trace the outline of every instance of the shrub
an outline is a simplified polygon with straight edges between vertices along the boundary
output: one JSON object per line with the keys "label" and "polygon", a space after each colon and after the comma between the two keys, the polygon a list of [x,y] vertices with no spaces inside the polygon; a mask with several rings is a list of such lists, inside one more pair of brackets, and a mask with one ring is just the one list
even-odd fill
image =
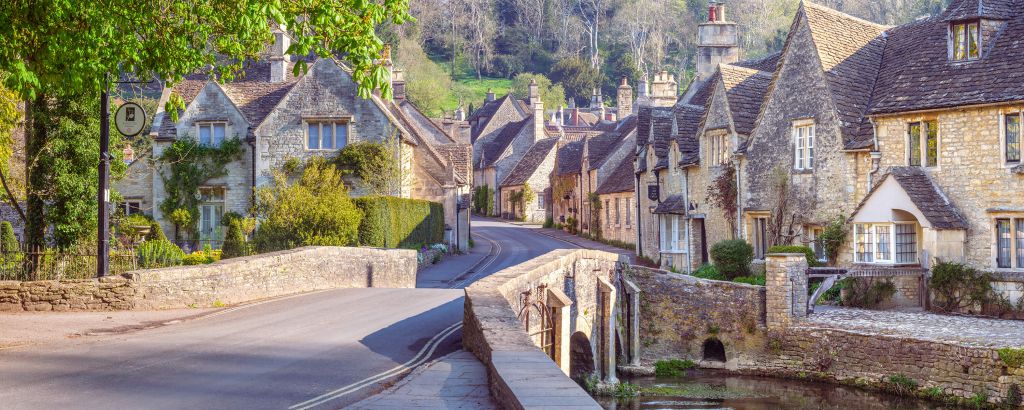
{"label": "shrub", "polygon": [[150,225],[150,230],[145,239],[148,241],[161,240],[167,240],[167,237],[164,232],[159,222],[152,220],[149,225]]}
{"label": "shrub", "polygon": [[547,217],[544,222],[542,227],[545,228],[553,228],[555,225],[554,221],[552,217]]}
{"label": "shrub", "polygon": [[146,269],[181,265],[184,255],[183,251],[176,245],[169,241],[165,240],[157,240],[144,242],[136,248],[136,255],[138,262],[138,267]]}
{"label": "shrub", "polygon": [[895,285],[891,282],[887,280],[879,281],[874,281],[863,279],[853,279],[845,285],[846,292],[842,300],[844,306],[858,307],[863,308],[871,308],[877,306],[894,295],[897,291]]}
{"label": "shrub", "polygon": [[275,172],[273,185],[258,190],[254,211],[261,223],[253,238],[256,248],[262,252],[279,250],[311,245],[330,246],[351,246],[357,243],[359,228],[363,215],[350,198],[338,171],[321,157],[312,157],[298,180],[291,183],[282,172]]}
{"label": "shrub", "polygon": [[228,228],[225,235],[225,239],[222,251],[223,258],[230,258],[246,256],[252,253],[249,248],[249,244],[246,238],[243,227],[243,222],[242,218],[229,218],[225,217],[224,221]]}
{"label": "shrub", "polygon": [[714,280],[727,281],[728,279],[727,277],[719,272],[715,266],[711,265],[703,265],[697,270],[693,272],[691,276],[698,277],[698,278]]}
{"label": "shrub", "polygon": [[995,297],[991,284],[992,278],[990,274],[978,271],[961,263],[939,262],[933,268],[929,288],[936,293],[935,306],[942,311],[952,312],[977,305],[982,305],[993,302]]}
{"label": "shrub", "polygon": [[773,246],[768,249],[768,253],[804,253],[809,267],[821,266],[820,265],[814,252],[810,247],[804,246]]}
{"label": "shrub", "polygon": [[679,377],[683,376],[685,371],[696,368],[696,364],[692,360],[672,359],[670,360],[660,360],[655,363],[655,375],[659,377]]}
{"label": "shrub", "polygon": [[566,219],[566,223],[565,225],[570,233],[574,235],[578,233],[578,222],[574,217],[570,217]]}
{"label": "shrub", "polygon": [[766,286],[766,276],[762,275],[756,275],[754,276],[745,276],[737,277],[732,280],[733,282],[742,283],[753,285]]}
{"label": "shrub", "polygon": [[749,275],[750,271],[750,264],[753,260],[753,248],[744,240],[737,239],[735,240],[727,240],[719,242],[712,246],[710,251],[710,255],[718,271],[728,278],[732,278]]}
{"label": "shrub", "polygon": [[16,237],[11,223],[7,221],[2,221],[0,224],[0,252],[6,254],[20,251],[20,245]]}
{"label": "shrub", "polygon": [[359,227],[359,243],[364,246],[400,248],[418,248],[425,245],[444,241],[444,214],[442,204],[421,200],[392,197],[373,196],[354,199],[355,204],[365,215]]}
{"label": "shrub", "polygon": [[834,265],[838,258],[841,249],[847,237],[849,230],[846,223],[846,219],[845,215],[839,214],[834,217],[828,224],[824,226],[822,232],[818,235],[817,240],[824,249],[826,257],[830,264]]}
{"label": "shrub", "polygon": [[889,377],[888,383],[889,388],[895,393],[902,396],[909,396],[914,394],[918,387],[918,383],[914,380],[903,374],[896,374]]}
{"label": "shrub", "polygon": [[1024,368],[1024,348],[1000,348],[996,352],[1000,358],[1008,367],[1015,368]]}

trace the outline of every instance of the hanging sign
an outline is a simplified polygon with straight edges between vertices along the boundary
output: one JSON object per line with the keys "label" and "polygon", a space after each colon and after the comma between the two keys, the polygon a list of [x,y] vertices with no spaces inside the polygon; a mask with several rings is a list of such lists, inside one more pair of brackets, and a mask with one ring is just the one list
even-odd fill
{"label": "hanging sign", "polygon": [[651,184],[647,186],[648,190],[648,199],[652,201],[659,201],[660,197],[659,188],[659,186],[655,184]]}
{"label": "hanging sign", "polygon": [[125,136],[135,136],[140,134],[143,130],[146,124],[146,114],[144,110],[138,103],[128,102],[119,107],[115,115],[115,125],[118,131]]}

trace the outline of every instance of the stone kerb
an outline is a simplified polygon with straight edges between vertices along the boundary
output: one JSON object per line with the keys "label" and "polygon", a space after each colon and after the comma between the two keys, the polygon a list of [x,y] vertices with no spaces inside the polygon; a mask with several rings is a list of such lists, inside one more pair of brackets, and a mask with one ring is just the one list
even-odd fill
{"label": "stone kerb", "polygon": [[175,267],[131,272],[129,274],[138,285],[136,308],[155,309],[230,304],[311,291],[338,288],[415,288],[417,259],[415,250],[315,246],[225,260],[207,265]]}
{"label": "stone kerb", "polygon": [[578,281],[580,276],[593,273],[576,269],[579,262],[590,261],[605,263],[610,267],[625,260],[617,254],[590,250],[555,250],[545,255],[498,272],[466,288],[463,335],[463,346],[484,363],[488,370],[491,395],[501,408],[522,409],[554,406],[599,409],[599,405],[577,384],[568,377],[556,363],[535,345],[525,331],[513,308],[520,304],[519,298],[523,289],[534,289],[541,284],[556,286],[559,290],[566,275],[571,273]]}
{"label": "stone kerb", "polygon": [[766,271],[766,324],[769,329],[779,329],[787,327],[791,324],[794,317],[807,317],[807,293],[808,281],[806,272],[808,267],[805,254],[793,253],[767,254]]}

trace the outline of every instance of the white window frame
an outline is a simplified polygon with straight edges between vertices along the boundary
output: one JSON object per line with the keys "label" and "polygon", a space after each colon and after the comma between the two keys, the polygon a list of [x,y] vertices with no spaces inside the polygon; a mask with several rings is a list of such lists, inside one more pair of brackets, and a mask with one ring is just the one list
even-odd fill
{"label": "white window frame", "polygon": [[[196,140],[200,145],[216,147],[220,146],[225,141],[228,139],[228,123],[225,121],[202,121],[200,122],[196,122],[195,126]],[[210,141],[204,141],[202,137],[202,128],[209,128]],[[216,141],[216,127],[219,126],[223,128],[223,134],[220,141]]]}
{"label": "white window frame", "polygon": [[[1009,215],[996,217],[992,219],[992,228],[994,236],[993,249],[993,266],[996,270],[1003,271],[1019,271],[1024,270],[1024,232],[1018,231],[1017,227],[1019,223],[1024,223],[1024,215]],[[999,258],[999,221],[1008,221],[1010,238],[1009,249],[1009,266],[999,267]]]}
{"label": "white window frame", "polygon": [[[200,188],[200,196],[198,230],[197,234],[201,246],[209,243],[214,248],[219,248],[224,239],[224,230],[221,224],[225,213],[227,189],[221,186],[205,186]],[[208,210],[214,212],[210,218],[209,229],[204,229],[204,220],[203,216]],[[214,194],[219,192],[219,198]],[[210,194],[203,193],[208,191]]]}
{"label": "white window frame", "polygon": [[[966,62],[978,60],[981,56],[983,48],[981,34],[981,25],[979,20],[969,20],[965,21],[950,22],[948,30],[948,38],[947,43],[949,60],[955,62]],[[957,58],[956,53],[956,28],[960,26],[964,26],[964,36],[965,58]],[[975,30],[976,47],[977,55],[972,58],[970,54],[969,43],[970,28],[973,26]]]}
{"label": "white window frame", "polygon": [[794,144],[794,169],[799,170],[814,170],[814,150],[816,134],[816,123],[812,120],[800,120],[793,122],[792,131],[792,136]]}
{"label": "white window frame", "polygon": [[[859,264],[869,264],[899,266],[920,264],[920,254],[921,236],[916,223],[912,222],[887,222],[883,223],[855,223],[853,229],[853,262]],[[897,226],[914,226],[914,260],[907,262],[897,262]],[[866,237],[863,249],[867,250],[870,260],[862,260],[860,256],[863,252],[860,239],[861,232],[865,232]],[[887,239],[888,251],[883,257],[879,251],[880,237]],[[878,228],[886,228],[888,232],[881,236]]]}
{"label": "white window frame", "polygon": [[541,195],[537,195],[537,210],[541,210],[545,209],[544,196],[543,192]]}
{"label": "white window frame", "polygon": [[[308,119],[303,122],[304,145],[305,144],[307,151],[334,151],[342,149],[350,143],[350,121],[345,119]],[[318,127],[318,144],[315,148],[310,145],[310,127],[315,125]],[[323,138],[325,126],[329,126],[332,132],[331,139],[332,147],[328,148],[324,148]],[[344,144],[339,144],[338,137],[338,129],[345,129],[345,135]]]}
{"label": "white window frame", "polygon": [[[809,226],[806,228],[808,243],[809,246],[816,255],[818,261],[823,263],[828,262],[828,256],[822,244],[820,243],[819,238],[824,228],[819,226]],[[821,257],[817,257],[820,252]]]}
{"label": "white window frame", "polygon": [[[660,223],[661,227],[660,234],[660,253],[686,253],[685,240],[681,240],[680,236],[681,230],[681,220],[680,215],[672,214],[662,214],[660,218]],[[684,246],[680,247],[681,243]]]}

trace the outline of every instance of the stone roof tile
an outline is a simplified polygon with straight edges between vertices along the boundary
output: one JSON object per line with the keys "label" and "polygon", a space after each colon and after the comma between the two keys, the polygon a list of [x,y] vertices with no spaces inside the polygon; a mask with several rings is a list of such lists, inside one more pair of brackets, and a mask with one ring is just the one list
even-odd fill
{"label": "stone roof tile", "polygon": [[633,160],[633,156],[625,156],[619,163],[612,172],[608,175],[595,192],[600,195],[635,191]]}
{"label": "stone roof tile", "polygon": [[545,138],[535,143],[525,154],[500,185],[501,187],[521,185],[525,184],[547,157],[558,141],[558,138]]}

